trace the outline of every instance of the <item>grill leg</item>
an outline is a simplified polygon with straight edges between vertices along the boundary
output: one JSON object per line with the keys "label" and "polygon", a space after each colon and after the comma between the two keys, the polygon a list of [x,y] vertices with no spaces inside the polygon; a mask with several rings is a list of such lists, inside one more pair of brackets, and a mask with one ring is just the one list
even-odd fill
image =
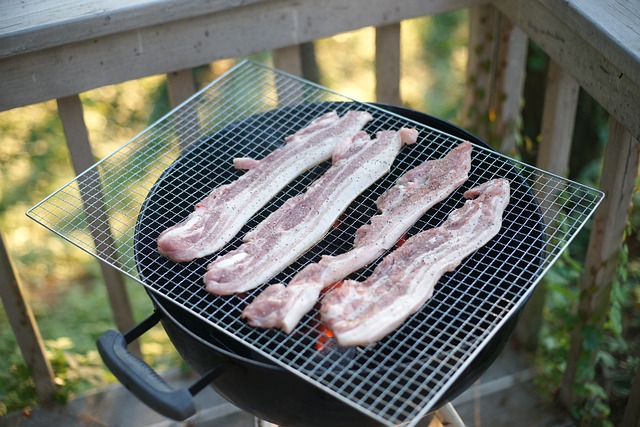
{"label": "grill leg", "polygon": [[430,427],[442,426],[465,427],[465,425],[463,421],[451,403],[448,403],[436,411],[434,419]]}
{"label": "grill leg", "polygon": [[257,427],[279,427],[275,424],[271,423],[267,421],[262,420],[256,417],[255,419],[254,417],[254,426]]}

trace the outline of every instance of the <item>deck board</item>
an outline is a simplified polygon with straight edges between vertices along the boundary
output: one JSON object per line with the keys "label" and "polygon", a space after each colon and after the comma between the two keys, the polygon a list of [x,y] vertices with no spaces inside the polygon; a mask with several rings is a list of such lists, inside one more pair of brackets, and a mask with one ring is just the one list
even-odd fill
{"label": "deck board", "polygon": [[599,52],[606,52],[608,58],[618,66],[623,73],[629,75],[633,81],[640,82],[640,25],[640,2],[623,0],[568,0],[560,2],[555,0],[542,0],[546,7],[565,20],[573,30]]}
{"label": "deck board", "polygon": [[88,2],[84,0],[31,0],[27,2],[18,0],[10,0],[3,4],[0,13],[0,57],[39,51],[45,49],[83,41],[121,32],[139,29],[152,25],[167,24],[177,20],[193,18],[203,14],[232,9],[241,6],[261,2],[268,0],[98,0]]}

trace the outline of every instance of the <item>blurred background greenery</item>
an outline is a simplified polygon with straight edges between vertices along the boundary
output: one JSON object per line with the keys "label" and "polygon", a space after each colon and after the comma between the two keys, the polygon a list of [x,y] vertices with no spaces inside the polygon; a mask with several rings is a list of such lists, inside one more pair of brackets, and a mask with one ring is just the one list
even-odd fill
{"label": "blurred background greenery", "polygon": [[[75,394],[112,382],[113,378],[103,367],[95,348],[95,340],[104,331],[114,327],[97,261],[26,217],[25,211],[74,177],[55,102],[51,101],[0,113],[0,175],[0,225],[38,323],[60,387],[59,398],[64,400]],[[402,22],[402,62],[401,95],[406,106],[458,124],[464,89],[468,34],[467,10]],[[592,338],[600,350],[595,381],[585,386],[584,395],[596,409],[575,408],[576,420],[588,420],[607,424],[624,404],[640,355],[638,342],[640,295],[638,280],[640,275],[639,194],[636,190],[612,299],[613,303],[605,334]],[[100,88],[81,94],[92,147],[97,159],[106,156],[170,110],[164,75],[152,77]],[[588,235],[586,229],[541,283],[549,289],[541,344],[535,359],[541,391],[551,399],[557,389],[564,367],[572,318],[578,298],[576,284],[581,272],[581,265]],[[314,42],[318,83],[361,101],[375,101],[374,50],[374,28],[366,28]],[[596,187],[598,181],[601,154],[607,135],[607,115],[586,93],[581,93],[570,172],[571,178]],[[0,312],[0,415],[37,404],[32,384],[4,312]],[[547,59],[533,44],[528,55],[525,105],[517,157],[530,163],[535,162]],[[148,362],[159,370],[182,367],[182,362],[159,327],[143,337],[141,348]],[[138,321],[150,314],[152,307],[141,285],[132,282],[127,285]],[[235,60],[223,60],[194,70],[197,85],[202,86],[233,66]],[[251,58],[272,65],[271,54],[266,52]]]}

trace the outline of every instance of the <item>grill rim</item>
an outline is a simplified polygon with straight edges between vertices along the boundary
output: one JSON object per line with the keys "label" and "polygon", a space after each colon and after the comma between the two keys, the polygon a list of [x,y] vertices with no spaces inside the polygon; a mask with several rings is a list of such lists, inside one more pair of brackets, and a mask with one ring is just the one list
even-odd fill
{"label": "grill rim", "polygon": [[[438,124],[442,124],[446,127],[446,131],[442,129],[426,125],[439,133],[443,132],[454,136],[461,141],[466,140],[470,140],[476,147],[481,146],[496,153],[494,149],[489,146],[480,139],[458,127],[447,122],[425,114],[416,112],[412,110],[396,108],[387,105],[386,107],[391,109],[389,111],[394,114],[401,110],[407,113],[411,112],[415,114],[419,114]],[[230,338],[238,340],[243,344],[249,346],[251,350],[257,352],[280,367],[299,376],[300,372],[297,369],[285,364],[278,360],[273,358],[268,354],[263,352],[259,347],[255,347],[241,338],[221,327],[220,331],[228,335]],[[469,358],[469,362],[466,367],[474,360],[491,341],[491,338],[498,333],[512,316],[506,316],[503,323],[499,326],[495,327],[495,330],[491,337],[486,337],[481,344],[476,349],[475,355]],[[349,400],[345,400],[343,396],[339,395],[335,395],[334,391],[316,383],[311,382],[331,395],[339,398],[357,409],[362,411],[362,407],[354,404]],[[436,401],[441,400],[446,394],[447,389],[451,387],[455,381],[455,379],[450,379],[449,386],[443,389],[438,397],[431,400]],[[142,213],[149,207],[146,206],[147,200],[153,200],[153,190],[151,190],[141,210],[139,218],[142,217]],[[166,174],[171,175],[171,169],[177,162],[169,168],[163,172],[163,176],[157,180],[160,182]],[[380,420],[378,416],[366,410],[362,412],[376,419]],[[140,231],[138,225],[142,222],[136,222],[136,240]],[[431,409],[425,410],[423,414],[416,417],[418,420],[428,413]],[[373,104],[374,107],[385,109],[384,104]],[[542,255],[539,260],[539,269],[544,261]],[[138,257],[138,244],[136,244],[136,260]],[[144,280],[144,274],[139,271],[140,277]],[[460,374],[456,375],[457,380],[465,369],[462,369]],[[270,110],[267,114],[273,113],[276,110]],[[206,322],[211,322],[207,319],[200,319]],[[196,150],[198,147],[192,147],[191,150]],[[150,288],[152,291],[157,292],[154,288]],[[172,299],[166,299],[169,301],[176,302]],[[302,378],[308,380],[303,374]],[[407,117],[399,115],[404,119]],[[288,109],[294,107],[284,107]],[[160,292],[158,295],[164,296]],[[403,362],[403,366],[408,364]],[[417,123],[423,124],[421,121]],[[138,267],[138,259],[136,263]]]}
{"label": "grill rim", "polygon": [[[439,401],[433,406],[437,408],[445,403],[452,400],[465,390],[482,375],[494,361],[508,342],[522,311],[518,310],[505,323],[487,343],[484,347],[472,361],[459,380],[454,381]],[[200,330],[195,330],[187,326],[180,320],[168,313],[172,308],[178,310],[184,309],[170,299],[165,298],[150,289],[146,289],[151,299],[164,313],[169,314],[169,321],[176,324],[180,329],[205,345],[213,347],[231,356],[241,358],[244,362],[257,364],[270,369],[287,372],[291,375],[295,375],[285,368],[276,363],[269,360],[264,361],[255,359],[249,356],[239,355],[220,348],[199,335]],[[415,121],[419,121],[427,119],[438,123],[437,127],[462,139],[467,139],[491,149],[488,145],[470,133],[450,123],[426,114],[409,109],[388,104],[374,103],[375,105],[401,115],[407,114],[416,115]],[[241,345],[246,345],[232,335],[233,340]],[[192,313],[185,310],[185,315],[192,317]],[[209,325],[203,323],[204,328]],[[216,327],[215,331],[220,332]]]}

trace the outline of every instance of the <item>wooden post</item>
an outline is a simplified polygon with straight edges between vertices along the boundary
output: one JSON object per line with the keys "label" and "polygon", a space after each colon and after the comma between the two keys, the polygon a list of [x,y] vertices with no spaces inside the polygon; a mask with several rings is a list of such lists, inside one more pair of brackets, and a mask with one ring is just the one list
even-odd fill
{"label": "wooden post", "polygon": [[401,73],[401,60],[400,41],[401,27],[400,23],[396,23],[377,27],[375,35],[375,52],[376,88],[376,98],[377,102],[394,105],[401,105],[400,85]]}
{"label": "wooden post", "polygon": [[[541,141],[538,149],[537,166],[543,169],[561,176],[566,176],[569,164],[569,159],[579,93],[579,85],[573,78],[558,65],[552,61],[547,72],[547,82],[545,94],[541,131]],[[542,315],[546,293],[544,287],[539,286],[529,300],[516,329],[516,336],[525,349],[532,351],[537,347],[539,334],[542,323]],[[540,205],[544,216],[548,207],[543,200]],[[548,227],[553,219],[546,216],[545,221]]]}
{"label": "wooden post", "polygon": [[[197,112],[191,104],[181,109],[179,113],[179,123],[176,124],[180,146],[183,151],[193,144],[202,141],[202,131]],[[174,108],[185,101],[196,92],[196,86],[191,69],[187,69],[167,74],[167,85],[171,106]]]}
{"label": "wooden post", "polygon": [[525,74],[525,66],[527,47],[527,37],[521,29],[515,26],[491,4],[471,8],[470,23],[469,48],[467,70],[467,89],[463,100],[462,115],[462,123],[465,128],[504,153],[514,154],[519,133],[520,113]]}
{"label": "wooden post", "polygon": [[525,75],[525,69],[528,46],[528,38],[522,30],[516,26],[505,16],[500,13],[499,17],[496,74],[496,82],[494,92],[491,97],[491,108],[495,113],[495,123],[491,130],[492,135],[490,138],[495,140],[500,152],[511,155],[516,154],[516,143],[520,136],[521,113]]}
{"label": "wooden post", "polygon": [[300,50],[300,45],[293,45],[273,50],[273,57],[274,67],[293,75],[298,76],[302,76],[302,66]]}
{"label": "wooden post", "polygon": [[609,310],[611,284],[615,274],[625,225],[638,170],[640,144],[612,116],[609,126],[609,139],[605,150],[600,189],[606,194],[603,202],[596,211],[591,232],[584,270],[579,287],[580,293],[577,323],[571,334],[571,341],[567,364],[560,391],[561,400],[565,406],[570,407],[576,400],[574,385],[589,379],[577,377],[579,361],[593,363],[596,353],[584,348],[583,331],[588,328],[601,331]]}
{"label": "wooden post", "polygon": [[[302,65],[300,49],[300,45],[294,45],[273,50],[273,57],[274,67],[280,70],[298,77],[302,75]],[[278,80],[276,82],[276,88],[278,95],[278,100],[280,104],[291,105],[303,102],[303,97],[302,84],[295,81],[287,80],[286,84]]]}
{"label": "wooden post", "polygon": [[27,366],[31,370],[37,394],[41,402],[47,402],[51,400],[56,390],[52,368],[46,356],[44,347],[38,327],[30,308],[25,300],[22,287],[5,244],[3,235],[0,229],[0,295],[11,326],[24,359]]}
{"label": "wooden post", "polygon": [[320,74],[316,58],[315,47],[314,42],[308,42],[300,44],[300,52],[302,72],[302,77],[308,80],[316,83],[320,83]]}
{"label": "wooden post", "polygon": [[547,83],[546,87],[541,129],[541,140],[538,150],[537,165],[550,172],[563,176],[567,175],[579,93],[579,86],[577,82],[569,73],[565,71],[554,61],[550,61],[547,73]]}
{"label": "wooden post", "polygon": [[[136,325],[128,295],[126,291],[124,277],[113,265],[118,265],[118,258],[109,225],[107,212],[103,199],[99,174],[95,169],[91,169],[79,178],[78,183],[89,227],[93,237],[96,248],[102,259],[106,259],[109,263],[100,261],[100,266],[105,282],[115,323],[118,329],[124,333]],[[90,168],[94,163],[94,159],[89,142],[88,135],[84,120],[81,101],[78,95],[57,99],[58,109],[67,141],[74,169],[77,175]],[[140,355],[138,342],[133,342],[130,351]]]}
{"label": "wooden post", "polygon": [[490,97],[493,90],[493,80],[495,60],[495,45],[494,41],[497,33],[498,13],[494,6],[489,4],[470,8],[469,20],[469,40],[466,84],[467,86],[463,100],[461,121],[463,126],[482,140],[489,142],[489,122],[491,101]]}
{"label": "wooden post", "polygon": [[195,93],[196,87],[191,69],[186,69],[167,74],[167,84],[170,102],[173,108],[186,100]]}

